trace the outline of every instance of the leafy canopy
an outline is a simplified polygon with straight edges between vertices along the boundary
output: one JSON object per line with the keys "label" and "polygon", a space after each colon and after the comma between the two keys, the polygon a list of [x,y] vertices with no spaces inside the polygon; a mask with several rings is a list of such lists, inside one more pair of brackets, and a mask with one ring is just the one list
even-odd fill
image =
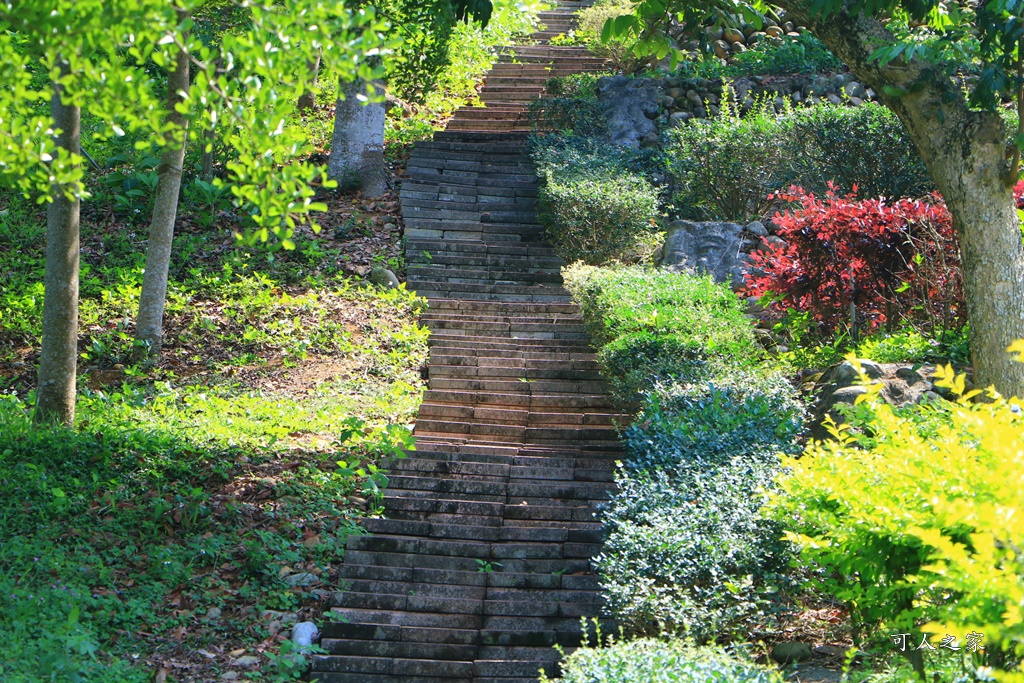
{"label": "leafy canopy", "polygon": [[[97,137],[119,136],[140,131],[160,146],[185,134],[166,121],[164,79],[152,75],[169,67],[181,50],[188,54],[193,74],[192,88],[177,109],[192,123],[190,134],[199,139],[211,129],[237,154],[226,167],[234,204],[250,217],[251,226],[237,237],[248,245],[275,239],[274,248],[291,248],[295,226],[304,221],[319,230],[310,213],[326,207],[313,201],[312,183],[320,178],[327,185],[325,169],[304,161],[309,152],[305,132],[294,123],[297,97],[314,86],[308,63],[320,53],[324,69],[349,82],[358,76],[369,81],[380,75],[370,59],[391,47],[382,37],[386,27],[371,8],[352,10],[340,4],[298,0],[283,4],[267,0],[240,3],[247,20],[223,32],[196,31],[191,15],[207,9],[208,0],[47,0],[25,3],[9,1],[0,4],[0,93],[0,185],[8,185],[45,203],[61,192],[70,197],[86,197],[81,158],[55,145],[52,118],[44,105],[52,95],[51,81],[61,83],[65,100],[105,123]],[[40,67],[49,78],[38,77]]]}
{"label": "leafy canopy", "polygon": [[[878,19],[889,33],[889,39],[876,47],[871,59],[883,66],[895,60],[922,60],[936,65],[947,76],[966,66],[978,69],[980,77],[972,84],[972,105],[993,109],[1002,97],[1016,97],[1021,78],[1021,44],[1024,39],[1024,3],[1019,0],[992,0],[976,3],[963,1],[920,0],[783,0],[778,5],[814,20],[827,20],[841,13],[853,16],[861,14]],[[634,13],[610,19],[605,25],[602,37],[605,42],[616,36],[635,35],[641,38],[636,48],[638,54],[655,55],[660,59],[670,55],[676,60],[680,57],[665,30],[671,21],[677,21],[692,37],[703,38],[702,27],[735,25],[740,18],[756,27],[762,27],[765,15],[774,11],[771,5],[760,0],[644,0],[636,6]]]}

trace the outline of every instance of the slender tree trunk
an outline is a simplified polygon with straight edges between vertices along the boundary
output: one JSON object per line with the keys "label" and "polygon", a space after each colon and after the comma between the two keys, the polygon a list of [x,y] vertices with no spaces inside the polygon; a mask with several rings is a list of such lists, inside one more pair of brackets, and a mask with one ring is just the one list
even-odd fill
{"label": "slender tree trunk", "polygon": [[[367,92],[367,82],[358,79],[347,86],[340,84],[343,95],[337,99],[335,125],[328,167],[329,177],[338,181],[342,188],[359,188],[365,195],[373,197],[379,196],[387,191],[387,171],[383,154],[385,111],[384,101],[363,103],[358,96]],[[382,83],[373,83],[378,93],[384,89]]]}
{"label": "slender tree trunk", "polygon": [[310,90],[301,95],[298,100],[298,106],[299,110],[304,112],[314,110],[316,103],[316,96],[315,89],[317,85],[319,72],[321,61],[321,54],[318,52],[315,59],[307,64],[311,73],[311,79]]}
{"label": "slender tree trunk", "polygon": [[967,106],[963,92],[935,66],[918,61],[906,62],[901,58],[883,66],[869,58],[878,45],[893,42],[894,38],[881,22],[843,10],[825,19],[811,16],[805,0],[783,0],[777,3],[787,9],[797,23],[804,24],[856,73],[902,121],[949,208],[959,237],[976,385],[994,385],[1004,395],[1024,396],[1024,365],[1014,361],[1006,349],[1009,344],[1024,337],[1024,250],[1012,188],[1015,181],[1007,155],[1007,132],[997,113],[973,111]]}
{"label": "slender tree trunk", "polygon": [[[75,411],[78,323],[80,200],[77,196],[69,200],[64,194],[64,188],[54,187],[55,197],[47,210],[47,240],[45,262],[45,286],[42,339],[34,420],[38,423],[57,423],[73,427]],[[56,139],[58,146],[77,156],[80,151],[80,108],[63,102],[61,85],[54,84],[54,94],[51,101],[51,111],[55,126],[60,132]]]}
{"label": "slender tree trunk", "polygon": [[207,182],[212,181],[214,174],[214,147],[216,139],[214,129],[212,128],[204,132],[204,144],[201,159],[201,179]]}
{"label": "slender tree trunk", "polygon": [[[158,179],[150,228],[145,271],[136,326],[137,355],[158,356],[162,347],[164,314],[171,252],[183,170],[188,119],[174,108],[187,97],[189,89],[189,54],[184,50],[180,50],[168,80],[168,122],[172,125],[171,140],[165,148],[157,170]],[[180,133],[180,140],[174,137]]]}

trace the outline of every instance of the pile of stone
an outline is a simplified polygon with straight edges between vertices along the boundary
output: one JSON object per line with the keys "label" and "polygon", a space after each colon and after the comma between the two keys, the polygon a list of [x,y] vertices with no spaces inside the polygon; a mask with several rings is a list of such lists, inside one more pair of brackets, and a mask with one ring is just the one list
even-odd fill
{"label": "pile of stone", "polygon": [[[795,38],[806,32],[806,27],[797,26],[791,21],[780,21],[769,18],[760,29],[741,21],[741,28],[705,28],[705,38],[717,57],[727,59],[741,53],[763,41],[780,41],[787,37]],[[695,51],[699,49],[699,43],[695,41],[689,41],[683,44],[684,49]]]}
{"label": "pile of stone", "polygon": [[656,145],[659,141],[659,130],[680,125],[692,120],[718,116],[727,105],[743,114],[758,106],[769,106],[780,112],[789,107],[807,106],[827,102],[837,105],[858,106],[876,98],[876,93],[862,84],[850,72],[818,75],[744,77],[728,83],[721,79],[689,79],[677,77],[653,78],[628,78],[624,76],[611,76],[600,79],[597,84],[598,100],[608,122],[612,143],[636,147]]}

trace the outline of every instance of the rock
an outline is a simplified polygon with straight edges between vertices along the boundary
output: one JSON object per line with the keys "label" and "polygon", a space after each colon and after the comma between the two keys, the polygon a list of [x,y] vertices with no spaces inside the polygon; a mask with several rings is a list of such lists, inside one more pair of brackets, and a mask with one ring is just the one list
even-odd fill
{"label": "rock", "polygon": [[783,28],[787,34],[791,33],[795,33],[796,27],[794,23],[790,21],[786,21],[783,25]]}
{"label": "rock", "polygon": [[671,115],[669,120],[671,126],[675,127],[683,124],[687,122],[692,116],[689,112],[676,112]]}
{"label": "rock", "polygon": [[784,642],[776,645],[772,650],[770,655],[771,659],[780,664],[788,664],[803,661],[810,658],[812,654],[811,648],[808,644],[800,642]]}
{"label": "rock", "polygon": [[730,45],[730,49],[733,54],[739,54],[745,52],[747,49],[743,43],[739,42],[735,42]]}
{"label": "rock", "polygon": [[759,43],[763,39],[768,35],[763,31],[757,31],[748,36],[747,41],[748,46],[753,46]]}
{"label": "rock", "polygon": [[244,655],[230,662],[232,666],[244,667],[251,667],[260,663],[259,657],[252,655]]}
{"label": "rock", "polygon": [[831,104],[838,106],[842,104],[842,99],[835,94],[828,94],[826,98]]}
{"label": "rock", "polygon": [[671,108],[675,105],[675,101],[673,97],[665,95],[665,96],[660,97],[658,101],[660,106],[664,108]]}
{"label": "rock", "polygon": [[[916,371],[912,366],[897,364],[881,364],[861,359],[861,368],[871,381],[882,385],[878,395],[881,400],[898,407],[938,399],[933,386],[928,380],[935,368],[929,366]],[[811,434],[816,438],[825,438],[829,435],[822,425],[826,416],[830,415],[835,422],[841,424],[845,418],[836,407],[842,404],[853,405],[857,396],[867,393],[866,387],[854,385],[859,381],[859,376],[851,362],[845,361],[824,372],[816,384],[819,390],[817,401],[812,411]]]}
{"label": "rock", "polygon": [[657,132],[651,132],[645,136],[641,141],[640,147],[644,148],[648,148],[657,146],[660,138]]}
{"label": "rock", "polygon": [[667,229],[665,242],[660,252],[657,265],[676,271],[690,271],[710,274],[717,282],[742,283],[743,264],[740,259],[741,225],[727,222],[694,222],[678,220],[670,223]]}
{"label": "rock", "polygon": [[767,229],[763,223],[759,221],[753,221],[746,226],[746,231],[760,237],[765,237],[769,234]]}
{"label": "rock", "polygon": [[624,76],[613,76],[600,79],[597,84],[598,102],[607,123],[611,142],[617,145],[635,148],[639,148],[643,139],[651,133],[657,133],[657,126],[652,119],[657,118],[660,112],[658,101],[661,96],[661,91],[657,81],[652,79],[631,79]]}
{"label": "rock", "polygon": [[319,633],[317,626],[312,622],[307,621],[296,624],[293,628],[291,638],[298,647],[300,653],[306,653]]}
{"label": "rock", "polygon": [[207,610],[206,614],[206,618],[211,620],[220,618],[222,614],[222,610],[217,607],[212,607]]}
{"label": "rock", "polygon": [[[852,384],[860,378],[853,363],[849,361],[844,361],[835,367],[829,377],[829,381],[833,382],[840,386],[847,386]],[[860,359],[861,371],[871,379],[878,379],[884,376],[885,372],[881,365],[869,360]]]}
{"label": "rock", "polygon": [[228,671],[222,674],[218,677],[222,680],[237,680],[240,675],[237,671]]}
{"label": "rock", "polygon": [[399,287],[400,283],[397,277],[391,270],[378,266],[373,266],[371,270],[369,278],[370,282],[378,286],[390,289],[394,289]]}
{"label": "rock", "polygon": [[319,577],[314,574],[308,573],[296,573],[285,577],[284,582],[291,587],[300,587],[309,586],[319,581]]}
{"label": "rock", "polygon": [[724,59],[729,56],[729,44],[722,40],[717,40],[712,43],[712,47],[717,57]]}
{"label": "rock", "polygon": [[729,44],[740,43],[744,42],[745,38],[744,34],[741,31],[734,28],[726,28],[723,32],[722,39]]}
{"label": "rock", "polygon": [[386,230],[390,230],[392,231],[397,229],[397,224],[389,221],[384,223],[383,228]]}
{"label": "rock", "polygon": [[852,97],[848,100],[850,105],[856,107],[862,106],[865,101],[857,97]]}
{"label": "rock", "polygon": [[769,26],[765,31],[766,35],[775,38],[781,38],[784,34],[783,29],[777,26]]}
{"label": "rock", "polygon": [[843,90],[847,96],[852,98],[855,97],[863,100],[868,96],[865,88],[860,82],[852,81],[843,86]]}
{"label": "rock", "polygon": [[298,614],[294,612],[282,612],[274,610],[265,610],[260,613],[260,620],[269,622],[272,621],[276,621],[285,624],[294,624],[298,619]]}

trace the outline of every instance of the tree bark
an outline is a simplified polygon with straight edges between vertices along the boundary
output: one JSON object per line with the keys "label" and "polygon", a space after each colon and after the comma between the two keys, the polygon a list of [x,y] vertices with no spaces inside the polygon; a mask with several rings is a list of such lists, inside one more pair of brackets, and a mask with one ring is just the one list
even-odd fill
{"label": "tree bark", "polygon": [[951,212],[960,243],[975,384],[981,387],[993,385],[1004,395],[1024,396],[1024,365],[1015,362],[1005,348],[1015,340],[1024,338],[1024,245],[1012,190],[1015,181],[1007,157],[1007,134],[999,115],[993,112],[972,111],[957,85],[933,66],[916,60],[908,63],[901,58],[882,66],[869,58],[877,46],[894,42],[894,37],[879,20],[843,11],[825,18],[811,16],[805,0],[778,1],[798,24],[805,25],[856,73],[902,121]]}
{"label": "tree bark", "polygon": [[168,80],[167,120],[171,125],[171,140],[164,149],[157,171],[158,179],[150,228],[146,263],[135,333],[137,357],[158,356],[162,348],[163,326],[171,251],[183,171],[188,122],[187,117],[174,108],[187,97],[189,90],[189,56],[186,50],[179,50],[175,63]]}
{"label": "tree bark", "polygon": [[[34,421],[38,423],[55,423],[73,427],[75,411],[78,323],[80,198],[66,198],[63,187],[54,187],[55,198],[47,208],[47,240],[45,260],[45,287],[41,350]],[[80,155],[80,107],[63,102],[61,85],[54,84],[51,111],[55,127],[60,131],[56,138],[57,145],[74,155]]]}
{"label": "tree bark", "polygon": [[[342,188],[359,188],[366,196],[377,197],[388,191],[387,171],[383,154],[385,111],[384,101],[363,103],[357,97],[367,93],[367,82],[358,79],[347,86],[340,84],[342,95],[337,101],[334,132],[328,166],[328,176],[337,181]],[[378,92],[384,89],[381,83],[373,83]]]}
{"label": "tree bark", "polygon": [[298,107],[301,112],[311,111],[315,108],[316,102],[316,96],[315,89],[317,85],[319,72],[321,61],[321,55],[318,51],[316,58],[308,64],[311,76],[310,90],[304,93],[299,98],[297,103]]}

